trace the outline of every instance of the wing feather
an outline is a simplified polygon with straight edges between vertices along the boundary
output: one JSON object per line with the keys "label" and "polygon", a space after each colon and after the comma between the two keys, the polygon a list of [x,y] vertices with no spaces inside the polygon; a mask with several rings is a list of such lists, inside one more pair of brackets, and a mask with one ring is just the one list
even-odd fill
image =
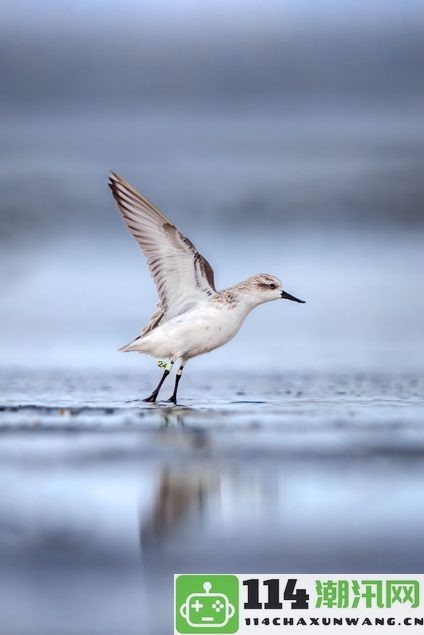
{"label": "wing feather", "polygon": [[143,335],[175,316],[183,313],[199,302],[216,293],[213,270],[210,265],[194,246],[158,209],[121,177],[112,172],[108,183],[120,211],[127,226],[146,256],[148,265],[159,295],[158,310],[152,317],[148,326],[142,330]]}

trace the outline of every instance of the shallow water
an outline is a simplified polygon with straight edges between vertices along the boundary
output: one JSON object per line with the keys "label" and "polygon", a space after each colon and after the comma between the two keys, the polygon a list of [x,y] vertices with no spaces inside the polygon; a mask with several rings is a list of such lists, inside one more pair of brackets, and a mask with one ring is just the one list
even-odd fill
{"label": "shallow water", "polygon": [[116,373],[1,372],[0,449],[0,587],[0,632],[22,634],[170,633],[172,622],[172,575],[176,572],[409,572],[421,572],[424,564],[423,536],[424,374],[335,374],[299,373],[274,376],[212,375],[206,381],[187,374],[182,401],[178,406],[145,404],[137,399],[149,393],[153,378]]}

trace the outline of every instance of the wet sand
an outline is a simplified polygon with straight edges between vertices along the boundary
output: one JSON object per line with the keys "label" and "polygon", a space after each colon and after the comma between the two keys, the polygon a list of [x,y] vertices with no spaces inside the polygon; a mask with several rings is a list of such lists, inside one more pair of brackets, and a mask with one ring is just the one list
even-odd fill
{"label": "wet sand", "polygon": [[422,572],[424,563],[422,497],[424,481],[424,376],[416,373],[285,374],[276,376],[214,375],[205,380],[188,377],[178,407],[163,403],[151,405],[136,400],[149,393],[153,378],[118,374],[13,371],[0,373],[0,489],[0,632],[17,634],[165,634],[171,632],[173,574],[178,572],[335,573]]}

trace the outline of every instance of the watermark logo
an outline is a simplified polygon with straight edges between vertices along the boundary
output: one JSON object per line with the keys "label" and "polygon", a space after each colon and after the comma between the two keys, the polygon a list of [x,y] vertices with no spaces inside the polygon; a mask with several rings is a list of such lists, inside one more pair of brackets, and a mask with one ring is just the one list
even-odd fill
{"label": "watermark logo", "polygon": [[182,634],[199,633],[223,633],[230,634],[237,633],[239,622],[238,616],[239,584],[237,576],[231,575],[181,575],[176,578],[175,589],[175,622],[177,632]]}
{"label": "watermark logo", "polygon": [[270,575],[262,574],[246,575],[176,575],[175,579],[175,635],[202,635],[221,633],[243,635],[262,635],[266,632],[275,633],[285,630],[293,634],[306,632],[307,627],[317,626],[331,633],[342,633],[348,626],[350,631],[362,632],[363,627],[367,625],[367,632],[377,630],[379,635],[401,633],[408,627],[408,632],[424,632],[424,608],[421,604],[424,575],[374,575],[370,574],[318,576],[313,574],[291,575]]}

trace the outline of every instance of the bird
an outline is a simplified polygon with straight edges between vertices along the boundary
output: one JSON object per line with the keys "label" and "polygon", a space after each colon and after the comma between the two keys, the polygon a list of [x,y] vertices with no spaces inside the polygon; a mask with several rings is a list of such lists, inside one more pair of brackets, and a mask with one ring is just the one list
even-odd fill
{"label": "bird", "polygon": [[157,310],[152,316],[149,323],[134,340],[119,349],[120,352],[139,352],[159,359],[158,364],[164,371],[158,385],[144,401],[155,403],[163,384],[178,359],[180,363],[176,375],[173,393],[167,402],[177,404],[177,393],[183,370],[189,360],[223,346],[235,337],[247,316],[253,309],[261,304],[279,299],[285,299],[304,304],[305,302],[286,292],[280,280],[275,276],[261,273],[220,291],[215,288],[214,272],[210,264],[198,251],[191,241],[147,199],[116,173],[111,172],[108,184],[127,227],[143,251],[158,294]]}

